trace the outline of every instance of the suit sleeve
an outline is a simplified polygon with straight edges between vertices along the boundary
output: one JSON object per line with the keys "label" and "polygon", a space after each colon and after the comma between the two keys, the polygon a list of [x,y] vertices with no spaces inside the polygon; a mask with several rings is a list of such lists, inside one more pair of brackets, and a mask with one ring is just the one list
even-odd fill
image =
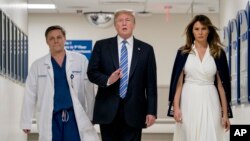
{"label": "suit sleeve", "polygon": [[106,75],[101,72],[101,57],[100,57],[102,52],[101,51],[102,46],[100,42],[97,41],[94,47],[91,58],[90,59],[87,72],[89,80],[97,85],[102,87],[106,87],[107,85],[107,83],[109,76]]}
{"label": "suit sleeve", "polygon": [[231,100],[231,85],[230,83],[231,79],[230,81],[229,67],[227,61],[225,52],[222,50],[222,56],[221,54],[222,63],[220,63],[224,66],[222,68],[224,69],[223,72],[225,75],[225,80],[226,81],[222,82],[227,84],[224,84],[228,86],[226,88],[228,89],[225,90],[227,94],[227,100],[230,104]]}
{"label": "suit sleeve", "polygon": [[226,95],[228,110],[227,108],[228,112],[228,117],[231,118],[233,117],[233,115],[231,107],[231,85],[230,81],[231,82],[230,78],[229,67],[227,61],[226,55],[223,49],[221,55],[221,60],[220,64],[222,67],[220,68],[224,69],[220,72],[224,74],[220,74],[221,78],[222,76],[223,78],[222,84]]}
{"label": "suit sleeve", "polygon": [[169,97],[169,101],[172,102],[174,98],[176,86],[178,79],[177,80],[178,76],[177,78],[178,73],[175,71],[179,70],[177,69],[180,62],[181,51],[179,49],[176,55],[172,71],[170,82]]}
{"label": "suit sleeve", "polygon": [[148,58],[147,71],[147,86],[146,93],[148,101],[148,114],[157,116],[157,73],[156,62],[153,48],[151,46]]}
{"label": "suit sleeve", "polygon": [[173,117],[173,102],[175,94],[176,88],[176,86],[178,81],[179,75],[178,77],[180,70],[178,70],[183,68],[180,66],[181,62],[180,59],[181,61],[180,56],[181,58],[181,53],[180,49],[179,49],[176,55],[172,71],[170,83],[169,94],[169,99],[168,99],[169,101],[168,106],[169,104],[167,115],[171,117]]}

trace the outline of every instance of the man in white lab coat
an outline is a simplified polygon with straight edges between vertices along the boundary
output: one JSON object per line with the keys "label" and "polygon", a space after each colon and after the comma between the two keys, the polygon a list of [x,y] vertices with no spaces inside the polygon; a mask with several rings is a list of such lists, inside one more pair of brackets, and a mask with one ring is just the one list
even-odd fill
{"label": "man in white lab coat", "polygon": [[48,27],[45,33],[46,41],[50,50],[49,54],[35,61],[32,65],[27,78],[26,83],[23,105],[21,116],[21,127],[26,134],[30,133],[34,111],[36,111],[36,115],[39,135],[39,141],[99,141],[99,138],[91,122],[93,113],[94,95],[94,87],[89,81],[86,73],[88,61],[83,55],[65,50],[64,46],[66,39],[65,30],[60,26],[57,25]]}

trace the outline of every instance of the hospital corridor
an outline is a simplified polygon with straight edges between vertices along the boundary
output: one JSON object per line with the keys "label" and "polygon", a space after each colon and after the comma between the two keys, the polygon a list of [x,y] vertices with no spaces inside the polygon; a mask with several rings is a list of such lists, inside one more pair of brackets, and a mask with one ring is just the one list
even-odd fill
{"label": "hospital corridor", "polygon": [[[127,141],[180,141],[193,141],[193,136],[204,139],[202,135],[215,135],[211,138],[217,137],[220,131],[225,137],[225,141],[230,141],[230,131],[214,130],[210,132],[210,129],[226,129],[233,125],[246,125],[250,127],[250,10],[250,0],[0,0],[0,124],[0,141],[39,141],[39,133],[41,141],[51,141],[60,135],[66,138],[74,136],[76,141],[105,141],[114,138],[123,139]],[[192,22],[197,18],[208,18],[212,22]],[[203,122],[205,119],[217,124],[210,126]],[[198,75],[206,81],[195,80],[191,77]],[[197,130],[193,134],[183,129]],[[204,42],[206,49],[198,50]],[[213,97],[205,94],[212,94],[215,90],[217,95]],[[205,116],[199,119],[193,115],[200,115]],[[69,127],[62,126],[69,121]],[[214,112],[219,114],[210,115],[210,111]],[[207,110],[200,114],[200,109]],[[198,100],[202,97],[205,102]],[[202,124],[196,128],[198,122]],[[196,89],[189,91],[190,87]],[[193,94],[188,96],[183,94]],[[203,56],[198,53],[202,52]],[[226,115],[223,111],[227,111]]]}

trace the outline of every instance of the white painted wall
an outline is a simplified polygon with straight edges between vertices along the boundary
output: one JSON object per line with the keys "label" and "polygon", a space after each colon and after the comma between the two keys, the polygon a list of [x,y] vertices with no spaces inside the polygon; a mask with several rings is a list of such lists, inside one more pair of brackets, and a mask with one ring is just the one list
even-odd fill
{"label": "white painted wall", "polygon": [[[171,71],[175,56],[178,48],[185,43],[185,36],[183,36],[184,30],[186,26],[190,20],[190,15],[182,14],[176,14],[170,15],[170,19],[167,23],[165,15],[156,14],[150,17],[141,17],[137,16],[136,19],[135,37],[151,44],[154,48],[156,57],[157,65],[158,81],[158,85],[169,85]],[[67,35],[67,39],[89,39],[93,40],[93,44],[99,39],[111,37],[117,35],[113,26],[106,28],[98,28],[93,26],[89,24],[83,15],[69,14],[29,14],[29,52],[30,50],[29,59],[29,63],[49,52],[46,44],[45,39],[44,33],[47,27],[51,25],[58,24],[62,26],[66,29]],[[214,23],[214,24],[219,26],[218,18],[218,14],[209,15]]]}
{"label": "white painted wall", "polygon": [[[45,44],[44,32],[47,27],[54,24],[59,24],[66,28],[68,39],[92,39],[94,44],[96,40],[112,36],[116,33],[113,27],[103,29],[94,27],[88,24],[83,15],[61,14],[29,14],[29,22],[27,16],[27,11],[26,6],[27,0],[0,0],[0,8],[4,10],[7,14],[24,32],[29,34],[29,65],[36,59],[49,52],[46,43]],[[153,45],[154,46],[157,62],[158,70],[158,85],[169,85],[169,82],[172,66],[177,48],[182,45],[185,41],[183,34],[185,28],[190,19],[190,15],[172,14],[170,18],[170,21],[166,22],[165,15],[154,15],[150,17],[137,17],[137,26],[135,32],[135,36]],[[23,94],[23,86],[12,82],[12,81],[0,76],[0,114],[1,112],[0,121],[0,140],[7,141],[22,141],[26,139],[26,137],[19,128],[19,122],[22,98]],[[214,24],[222,29],[222,27],[227,25],[229,20],[235,17],[238,10],[244,9],[248,0],[220,0],[220,15],[213,14],[209,16]],[[234,117],[231,121],[236,124],[249,124],[250,110],[250,105],[241,105],[233,107]],[[164,98],[160,103],[167,101]],[[28,22],[30,26],[26,26]]]}
{"label": "white painted wall", "polygon": [[[238,11],[246,8],[246,5],[249,0],[220,0],[220,25],[221,29],[225,26],[227,26],[229,21],[230,20],[236,18],[237,13]],[[248,104],[240,104],[242,105],[233,106],[233,110],[234,118],[231,120],[232,124],[250,124],[250,119],[249,121],[250,113],[250,105]],[[222,36],[223,35],[221,31],[221,38]]]}
{"label": "white painted wall", "polygon": [[27,0],[0,0],[0,8],[6,13],[8,17],[10,17],[21,30],[26,33],[28,32],[28,23],[27,6]]}
{"label": "white painted wall", "polygon": [[[0,140],[3,141],[25,141],[27,137],[26,136],[21,130],[19,127],[20,114],[21,110],[22,101],[23,93],[23,86],[12,81],[0,75]],[[28,33],[27,14],[27,0],[0,0],[0,9],[1,9],[5,12],[8,17],[14,21],[23,32]]]}

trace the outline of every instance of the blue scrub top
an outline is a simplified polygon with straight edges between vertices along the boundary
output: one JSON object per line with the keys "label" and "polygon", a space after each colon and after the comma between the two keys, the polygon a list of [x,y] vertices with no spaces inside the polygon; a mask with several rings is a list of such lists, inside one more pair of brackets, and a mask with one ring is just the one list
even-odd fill
{"label": "blue scrub top", "polygon": [[59,66],[55,59],[52,57],[51,56],[52,67],[53,65],[54,79],[54,88],[55,92],[54,97],[54,108],[53,113],[55,113],[62,110],[72,108],[73,106],[73,105],[70,93],[69,86],[67,81],[66,72],[65,65],[66,67],[66,55],[65,55],[62,66]]}

